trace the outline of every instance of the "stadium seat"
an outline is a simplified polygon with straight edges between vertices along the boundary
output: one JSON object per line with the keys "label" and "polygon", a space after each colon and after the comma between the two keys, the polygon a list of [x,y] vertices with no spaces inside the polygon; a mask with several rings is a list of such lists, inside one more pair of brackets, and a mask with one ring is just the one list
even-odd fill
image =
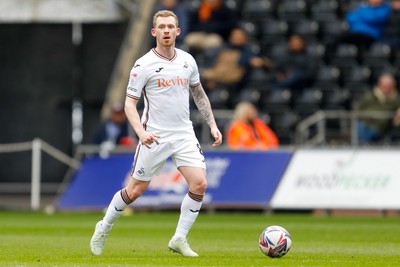
{"label": "stadium seat", "polygon": [[320,66],[316,75],[315,79],[315,83],[321,84],[326,83],[339,83],[340,79],[340,71],[337,67],[333,66],[326,65],[324,66]]}
{"label": "stadium seat", "polygon": [[[306,50],[309,55],[315,58],[322,60],[325,58],[325,54],[326,50],[325,46],[321,43],[317,41],[313,41],[315,42],[308,42],[306,45]],[[322,65],[322,62],[321,63]]]}
{"label": "stadium seat", "polygon": [[199,7],[201,3],[201,0],[183,0],[182,3],[182,4],[185,8],[186,9],[188,14],[190,14],[196,12]]}
{"label": "stadium seat", "polygon": [[319,110],[320,109],[323,102],[323,92],[318,88],[305,88],[294,101],[294,107],[295,111],[299,112],[299,114],[306,115],[308,115]]}
{"label": "stadium seat", "polygon": [[371,71],[368,67],[364,66],[354,65],[345,72],[343,72],[342,78],[344,83],[346,84],[357,83],[367,83],[370,81],[371,75]]}
{"label": "stadium seat", "polygon": [[343,33],[348,30],[348,24],[343,20],[337,20],[333,21],[329,21],[325,22],[320,21],[321,34],[321,38],[322,42],[326,44],[332,42],[337,39],[338,35],[339,36]]}
{"label": "stadium seat", "polygon": [[225,2],[226,6],[232,10],[237,16],[240,16],[241,14],[241,0],[225,0]]}
{"label": "stadium seat", "polygon": [[381,59],[377,59],[379,58],[374,59],[370,59],[366,58],[368,59],[363,60],[361,64],[362,65],[369,68],[371,71],[371,77],[370,82],[375,83],[380,75],[383,73],[388,73],[386,72],[392,73],[396,73],[396,70],[389,60]]}
{"label": "stadium seat", "polygon": [[288,34],[288,24],[287,22],[283,20],[267,19],[268,20],[263,20],[261,23],[261,37],[262,41],[272,41],[277,40],[281,41],[282,39],[286,39],[286,38]]}
{"label": "stadium seat", "polygon": [[335,21],[338,19],[338,13],[339,3],[335,0],[321,0],[311,5],[311,18],[316,21],[319,22],[325,22],[327,23]]}
{"label": "stadium seat", "polygon": [[355,103],[357,103],[366,92],[370,91],[372,87],[370,84],[366,83],[353,83],[351,84],[346,84],[343,86],[344,90],[348,90],[350,95],[349,96],[349,107],[352,108],[354,107]]}
{"label": "stadium seat", "polygon": [[296,126],[300,119],[299,115],[295,112],[290,110],[286,110],[288,111],[282,112],[270,113],[271,118],[271,122],[270,125],[278,137],[281,145],[293,144],[294,140],[294,134]]}
{"label": "stadium seat", "polygon": [[306,42],[315,41],[318,39],[319,30],[319,26],[318,22],[310,20],[302,20],[298,21],[293,25],[291,30],[292,34],[296,34],[301,36]]}
{"label": "stadium seat", "polygon": [[260,109],[267,112],[277,112],[289,110],[290,108],[292,98],[292,94],[290,90],[291,89],[282,89],[280,90],[269,90],[267,91],[262,95],[262,99],[260,105]]}
{"label": "stadium seat", "polygon": [[271,77],[272,74],[268,72],[263,69],[255,68],[254,70],[253,68],[247,78],[247,86],[256,88],[261,91],[266,90],[267,90],[269,84],[272,78]]}
{"label": "stadium seat", "polygon": [[217,88],[213,90],[208,94],[209,100],[213,108],[218,109],[228,109],[229,107],[230,97],[230,93],[228,89],[222,88]]}
{"label": "stadium seat", "polygon": [[358,49],[355,45],[349,44],[340,44],[334,53],[333,57],[330,64],[342,70],[349,67],[353,66],[358,65]]}
{"label": "stadium seat", "polygon": [[323,111],[324,110],[344,110],[349,109],[350,93],[351,92],[347,89],[343,89],[338,86],[337,88],[333,89],[325,90],[324,93],[324,98],[322,106]]}
{"label": "stadium seat", "polygon": [[250,40],[254,40],[258,42],[259,40],[259,36],[260,34],[258,24],[257,24],[250,20],[240,20],[238,24],[239,27],[245,30]]}
{"label": "stadium seat", "polygon": [[296,22],[303,19],[307,19],[309,11],[308,8],[307,2],[304,0],[283,0],[278,7],[277,12],[279,18],[288,22],[289,23],[298,23]]}
{"label": "stadium seat", "polygon": [[263,55],[265,55],[274,60],[279,59],[286,55],[288,52],[288,46],[287,41],[281,43],[277,43],[271,44],[271,48],[263,52]]}
{"label": "stadium seat", "polygon": [[258,107],[261,99],[261,93],[258,89],[250,88],[244,88],[239,94],[237,98],[234,100],[235,104],[239,103],[240,102],[250,102],[256,106]]}
{"label": "stadium seat", "polygon": [[359,6],[362,1],[360,0],[340,0],[339,3],[339,11],[344,18],[348,12],[349,12],[355,9]]}
{"label": "stadium seat", "polygon": [[358,55],[358,49],[355,45],[351,44],[339,44],[335,52],[335,58],[338,59],[356,59]]}
{"label": "stadium seat", "polygon": [[380,61],[381,60],[390,61],[392,57],[392,50],[390,45],[383,43],[373,43],[369,49],[365,54],[363,57],[366,60],[376,60]]}
{"label": "stadium seat", "polygon": [[248,0],[243,3],[242,17],[246,19],[258,20],[267,18],[271,18],[275,17],[276,9],[276,1],[274,0]]}

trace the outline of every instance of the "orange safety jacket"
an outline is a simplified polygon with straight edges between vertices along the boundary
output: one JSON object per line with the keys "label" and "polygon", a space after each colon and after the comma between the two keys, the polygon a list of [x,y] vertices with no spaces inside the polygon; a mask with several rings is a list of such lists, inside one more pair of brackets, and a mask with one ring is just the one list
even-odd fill
{"label": "orange safety jacket", "polygon": [[227,142],[229,147],[233,149],[252,149],[256,150],[259,149],[264,150],[273,148],[277,148],[279,145],[279,141],[277,137],[273,131],[260,119],[255,119],[253,122],[254,128],[249,124],[243,121],[238,120],[233,122],[228,131],[227,138]]}

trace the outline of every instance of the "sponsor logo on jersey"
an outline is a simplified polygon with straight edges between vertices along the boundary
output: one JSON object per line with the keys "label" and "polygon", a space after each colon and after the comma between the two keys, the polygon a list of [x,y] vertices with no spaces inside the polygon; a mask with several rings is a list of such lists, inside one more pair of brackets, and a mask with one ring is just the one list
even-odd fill
{"label": "sponsor logo on jersey", "polygon": [[137,64],[132,67],[134,68],[141,66],[139,65],[141,64]]}
{"label": "sponsor logo on jersey", "polygon": [[184,65],[183,67],[187,69],[189,66],[189,65],[185,60]]}
{"label": "sponsor logo on jersey", "polygon": [[154,72],[158,73],[163,69],[165,68],[161,67],[159,68]]}
{"label": "sponsor logo on jersey", "polygon": [[174,86],[185,86],[185,87],[189,85],[189,79],[187,78],[182,78],[178,76],[176,78],[170,79],[162,79],[164,78],[157,79],[157,84],[159,88]]}

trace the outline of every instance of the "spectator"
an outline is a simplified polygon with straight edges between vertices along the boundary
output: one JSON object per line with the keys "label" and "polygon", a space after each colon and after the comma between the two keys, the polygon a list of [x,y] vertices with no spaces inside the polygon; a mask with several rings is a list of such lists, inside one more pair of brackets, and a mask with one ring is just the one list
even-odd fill
{"label": "spectator", "polygon": [[202,3],[196,13],[191,15],[190,30],[185,39],[185,43],[192,49],[199,50],[203,50],[207,48],[219,47],[225,42],[223,41],[228,39],[229,34],[234,27],[236,27],[236,21],[235,16],[232,11],[228,8],[222,0],[202,0]]}
{"label": "spectator", "polygon": [[334,43],[329,45],[330,53],[334,52],[338,44],[343,43],[355,44],[362,53],[369,48],[372,43],[380,39],[385,25],[389,18],[391,11],[391,7],[383,0],[369,0],[365,3],[362,3],[355,9],[349,12],[346,17],[346,20],[349,26],[349,31],[340,36]]}
{"label": "spectator", "polygon": [[[356,106],[356,111],[382,111],[395,112],[400,106],[400,97],[398,94],[396,86],[396,81],[393,75],[389,74],[383,74],[379,77],[377,86],[370,92],[368,92],[364,95]],[[358,121],[358,139],[360,144],[366,144],[372,142],[379,141],[391,126],[391,119],[363,119]]]}
{"label": "spectator", "polygon": [[393,119],[393,125],[392,129],[390,129],[385,139],[387,139],[384,141],[387,141],[391,143],[394,143],[398,145],[400,141],[400,109],[399,107],[396,111],[396,112]]}
{"label": "spectator", "polygon": [[217,83],[226,85],[235,91],[236,91],[245,86],[247,75],[252,68],[256,68],[269,67],[269,61],[256,55],[249,47],[248,44],[247,33],[242,29],[236,28],[231,31],[229,42],[216,53],[215,60],[212,65],[212,66],[203,70],[202,76],[206,82],[207,89],[210,90],[215,88]]}
{"label": "spectator", "polygon": [[[161,0],[159,4],[155,6],[154,11],[153,9],[153,14],[161,10],[168,10],[172,11],[178,16],[179,20],[179,27],[181,31],[179,36],[177,36],[176,43],[177,46],[181,46],[188,31],[189,27],[189,21],[187,12],[184,6],[180,4],[179,5],[179,0]],[[153,43],[155,47],[155,40]],[[152,20],[150,24],[151,26],[152,24]],[[150,19],[153,20],[153,18]]]}
{"label": "spectator", "polygon": [[398,127],[400,127],[400,107],[398,110],[397,108],[395,115],[393,119],[393,126]]}
{"label": "spectator", "polygon": [[289,39],[288,44],[289,52],[284,56],[276,60],[273,70],[275,74],[275,81],[271,84],[271,88],[276,89],[283,89],[287,88],[294,89],[301,89],[310,84],[313,80],[317,67],[316,58],[309,55],[306,51],[305,43],[302,37],[298,35],[292,35]]}
{"label": "spectator", "polygon": [[123,105],[119,103],[112,104],[111,118],[107,120],[100,124],[95,133],[93,139],[93,143],[105,146],[107,146],[111,149],[116,145],[132,145],[133,141],[129,138],[128,133],[128,127],[127,118],[126,118]]}
{"label": "spectator", "polygon": [[237,105],[235,111],[235,118],[228,130],[227,139],[227,143],[230,148],[233,149],[265,150],[279,147],[279,140],[275,134],[258,116],[257,110],[255,106],[248,102],[242,102]]}

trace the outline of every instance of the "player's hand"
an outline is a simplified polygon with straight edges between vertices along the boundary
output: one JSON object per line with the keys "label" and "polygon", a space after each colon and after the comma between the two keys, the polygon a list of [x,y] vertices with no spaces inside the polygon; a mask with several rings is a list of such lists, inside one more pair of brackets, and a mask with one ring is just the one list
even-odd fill
{"label": "player's hand", "polygon": [[217,127],[212,127],[211,130],[211,135],[212,135],[214,139],[214,144],[213,142],[212,147],[217,147],[222,144],[222,135],[221,133]]}
{"label": "player's hand", "polygon": [[151,149],[151,145],[155,142],[157,144],[159,144],[159,140],[160,136],[155,134],[144,131],[139,137],[140,140],[142,144],[146,146],[147,148]]}

